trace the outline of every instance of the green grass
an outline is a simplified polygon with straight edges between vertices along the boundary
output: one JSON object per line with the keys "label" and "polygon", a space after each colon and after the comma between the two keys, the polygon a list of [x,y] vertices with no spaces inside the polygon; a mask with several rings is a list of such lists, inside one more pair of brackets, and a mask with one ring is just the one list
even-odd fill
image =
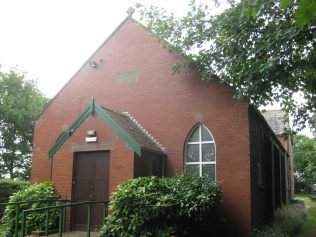
{"label": "green grass", "polygon": [[315,237],[316,235],[316,201],[312,201],[308,196],[309,195],[305,195],[299,194],[301,195],[295,195],[295,198],[298,199],[304,200],[305,204],[305,206],[310,206],[309,211],[308,209],[307,217],[304,223],[303,228],[303,232],[296,236],[297,237]]}

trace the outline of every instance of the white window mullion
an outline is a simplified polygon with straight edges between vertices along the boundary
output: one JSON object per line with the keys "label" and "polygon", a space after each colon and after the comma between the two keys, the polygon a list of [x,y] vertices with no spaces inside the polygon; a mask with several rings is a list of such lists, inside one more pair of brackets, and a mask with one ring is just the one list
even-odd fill
{"label": "white window mullion", "polygon": [[[191,137],[195,132],[195,137],[198,132],[197,136],[198,135],[196,139],[191,139],[196,141],[187,142],[187,145],[195,145],[195,148],[198,144],[198,155],[197,160],[193,159],[196,161],[192,162],[187,162],[186,160],[186,165],[190,166],[190,165],[194,165],[195,167],[195,168],[191,166],[196,172],[196,165],[198,168],[198,172],[201,177],[203,174],[203,165],[207,165],[207,170],[211,169],[209,165],[214,165],[215,167],[214,174],[210,174],[213,175],[216,181],[216,146],[215,141],[212,135],[208,129],[200,123],[196,128],[196,130],[191,131]],[[214,152],[214,161],[203,161],[203,149],[202,149],[204,144],[213,144],[215,148],[208,148],[211,149],[215,149]],[[208,132],[210,136],[209,137],[206,133],[206,140],[202,142],[202,132],[205,127],[206,131],[207,132]],[[187,139],[189,140],[192,138],[190,137]],[[211,151],[207,151],[205,152],[209,152]]]}
{"label": "white window mullion", "polygon": [[[201,162],[186,162],[186,164],[191,165],[197,164],[201,164]],[[216,164],[216,162],[214,161],[210,161],[206,162],[202,162],[202,164]]]}
{"label": "white window mullion", "polygon": [[201,141],[201,144],[209,144],[214,143],[214,141]]}
{"label": "white window mullion", "polygon": [[202,133],[201,129],[201,125],[199,125],[199,163],[200,161],[199,168],[199,173],[201,177],[202,175],[202,142],[201,144],[202,140],[202,136],[201,132]]}
{"label": "white window mullion", "polygon": [[213,141],[203,141],[199,142],[189,142],[186,144],[211,144],[216,142]]}

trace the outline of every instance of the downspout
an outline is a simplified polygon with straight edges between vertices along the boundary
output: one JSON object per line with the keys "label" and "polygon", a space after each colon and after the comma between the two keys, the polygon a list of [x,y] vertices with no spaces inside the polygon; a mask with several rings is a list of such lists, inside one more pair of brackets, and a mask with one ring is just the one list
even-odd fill
{"label": "downspout", "polygon": [[52,178],[53,180],[53,167],[54,163],[53,160],[54,160],[52,156],[51,161],[50,174],[50,181],[53,182]]}

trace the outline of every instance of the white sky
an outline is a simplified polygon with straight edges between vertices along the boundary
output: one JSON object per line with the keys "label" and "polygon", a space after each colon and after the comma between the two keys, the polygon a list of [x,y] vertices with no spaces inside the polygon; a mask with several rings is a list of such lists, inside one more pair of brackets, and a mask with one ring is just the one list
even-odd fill
{"label": "white sky", "polygon": [[137,2],[156,5],[164,6],[174,12],[181,14],[186,8],[186,0],[161,0],[157,1],[151,0],[114,0],[110,1],[104,0],[0,0],[0,63],[2,66],[2,70],[7,70],[16,65],[22,70],[27,72],[29,78],[37,79],[40,90],[49,97],[53,97],[102,43],[116,28],[127,16],[126,10]]}
{"label": "white sky", "polygon": [[[26,71],[29,78],[37,79],[39,88],[47,97],[53,97],[75,73],[93,53],[127,16],[126,10],[131,6],[138,2],[146,5],[150,5],[162,6],[178,15],[184,14],[187,8],[187,0],[69,0],[0,0],[0,60],[1,70],[7,70],[16,65],[21,70]],[[210,0],[201,0],[204,2],[210,2]]]}

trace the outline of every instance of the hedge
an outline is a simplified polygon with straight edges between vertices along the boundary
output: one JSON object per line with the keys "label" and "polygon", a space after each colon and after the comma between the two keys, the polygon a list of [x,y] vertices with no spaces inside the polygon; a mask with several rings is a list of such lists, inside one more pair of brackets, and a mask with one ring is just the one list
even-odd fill
{"label": "hedge", "polygon": [[[12,196],[10,198],[9,202],[29,201],[33,200],[50,199],[58,199],[58,196],[54,192],[54,188],[52,184],[48,182],[43,182],[45,183],[35,184],[30,186],[24,189],[19,191]],[[45,226],[45,212],[32,212],[27,215],[26,222],[26,234],[30,234],[34,230],[44,230]],[[6,228],[5,232],[5,236],[13,236],[14,230],[16,210],[14,205],[8,205],[5,210],[3,218]],[[40,203],[32,203],[20,204],[20,211],[29,209],[55,205],[59,204],[61,203]],[[55,209],[49,213],[49,227],[54,229],[57,225],[58,215],[58,211],[59,210]]]}
{"label": "hedge", "polygon": [[140,237],[153,236],[157,237],[172,236],[206,236],[203,232],[203,226],[209,233],[211,220],[214,216],[214,212],[221,199],[221,189],[217,184],[206,177],[202,177],[183,175],[179,175],[171,178],[145,177],[129,180],[118,187],[118,191],[112,195],[110,205],[110,214],[106,219],[105,224],[101,230],[101,236],[114,237]]}
{"label": "hedge", "polygon": [[295,236],[302,231],[304,221],[306,217],[306,214],[303,206],[299,204],[293,204],[277,209],[274,215],[273,222],[265,227],[262,231],[255,230],[251,237],[286,237]]}
{"label": "hedge", "polygon": [[[10,196],[11,196],[18,191],[29,186],[30,184],[29,182],[25,181],[14,180],[8,179],[0,179],[0,203],[7,203],[9,200]],[[0,206],[0,220],[2,219],[5,208],[5,206]]]}

